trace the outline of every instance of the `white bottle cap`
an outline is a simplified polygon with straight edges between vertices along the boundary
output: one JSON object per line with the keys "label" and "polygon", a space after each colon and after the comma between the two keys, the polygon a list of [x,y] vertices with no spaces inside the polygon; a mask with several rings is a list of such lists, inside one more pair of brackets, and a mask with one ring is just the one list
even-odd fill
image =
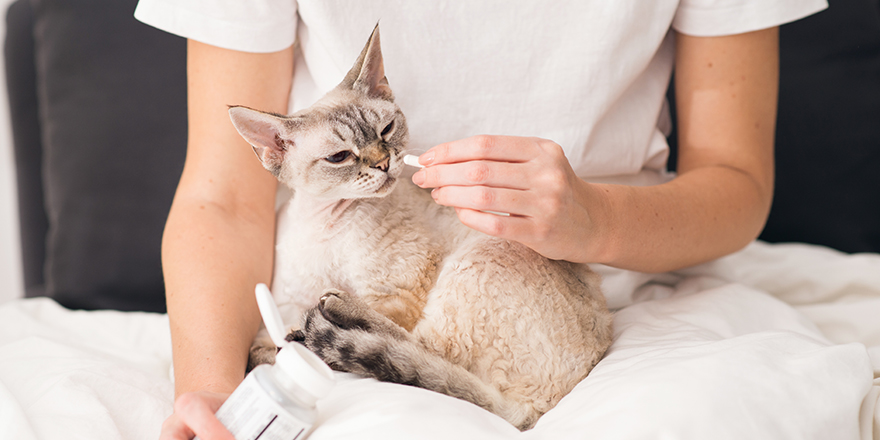
{"label": "white bottle cap", "polygon": [[287,343],[285,329],[280,313],[275,303],[272,295],[266,284],[258,283],[255,289],[256,298],[259,310],[270,337],[276,346],[280,347]]}
{"label": "white bottle cap", "polygon": [[276,365],[281,367],[288,376],[294,379],[299,387],[316,398],[320,399],[328,394],[335,382],[332,370],[316,355],[303,345],[295,342],[287,342],[276,355]]}
{"label": "white bottle cap", "polygon": [[288,376],[295,380],[298,386],[316,398],[322,398],[329,392],[335,382],[332,370],[315,354],[300,343],[285,341],[285,331],[281,317],[270,291],[265,284],[260,283],[256,287],[255,292],[259,309],[268,332],[274,343],[282,349],[276,354],[276,365],[280,366]]}

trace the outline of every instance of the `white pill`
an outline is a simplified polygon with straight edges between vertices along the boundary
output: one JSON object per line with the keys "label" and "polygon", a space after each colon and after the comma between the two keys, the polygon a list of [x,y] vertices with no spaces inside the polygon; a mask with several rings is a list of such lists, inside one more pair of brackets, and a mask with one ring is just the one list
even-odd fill
{"label": "white pill", "polygon": [[403,158],[404,163],[408,165],[420,168],[421,168],[425,167],[419,163],[418,161],[419,157],[415,155],[405,155]]}

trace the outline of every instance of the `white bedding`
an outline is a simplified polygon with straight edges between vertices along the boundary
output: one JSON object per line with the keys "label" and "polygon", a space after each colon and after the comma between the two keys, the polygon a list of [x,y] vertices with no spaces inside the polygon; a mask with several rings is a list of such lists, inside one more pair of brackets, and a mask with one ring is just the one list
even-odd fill
{"label": "white bedding", "polygon": [[[499,418],[468,403],[420,389],[339,374],[336,388],[319,403],[320,419],[310,439],[500,439],[504,438],[677,439],[880,439],[880,254],[845,255],[824,248],[802,245],[769,245],[757,242],[735,255],[676,274],[651,277],[605,269],[608,302],[623,307],[615,316],[615,341],[607,356],[581,384],[540,420],[533,430],[521,433]],[[0,440],[63,439],[157,439],[161,423],[172,410],[173,386],[169,378],[171,355],[167,316],[141,313],[67,311],[48,299],[17,300],[0,306]]]}

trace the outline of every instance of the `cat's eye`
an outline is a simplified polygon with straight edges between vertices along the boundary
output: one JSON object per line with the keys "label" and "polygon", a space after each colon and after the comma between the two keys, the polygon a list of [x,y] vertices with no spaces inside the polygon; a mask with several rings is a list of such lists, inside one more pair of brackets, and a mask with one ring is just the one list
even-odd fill
{"label": "cat's eye", "polygon": [[342,151],[327,157],[326,156],[325,160],[331,163],[339,163],[343,161],[348,158],[351,154],[351,152],[349,151]]}
{"label": "cat's eye", "polygon": [[391,121],[390,123],[385,126],[380,135],[383,140],[387,140],[386,137],[393,129],[394,127],[394,121]]}

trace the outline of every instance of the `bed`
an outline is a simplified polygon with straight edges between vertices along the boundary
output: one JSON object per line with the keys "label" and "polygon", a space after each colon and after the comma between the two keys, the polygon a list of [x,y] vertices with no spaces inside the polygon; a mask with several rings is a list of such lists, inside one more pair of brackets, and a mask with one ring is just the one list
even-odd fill
{"label": "bed", "polygon": [[[310,439],[586,438],[607,439],[724,439],[728,438],[853,439],[869,440],[880,437],[880,254],[848,255],[822,247],[805,245],[778,245],[756,242],[737,254],[679,273],[651,276],[604,269],[609,299],[616,304],[614,344],[595,370],[530,430],[522,433],[498,417],[472,404],[421,389],[338,373],[335,389],[318,403],[319,419]],[[21,299],[0,306],[0,439],[157,439],[162,422],[173,410],[173,385],[170,378],[171,352],[167,316],[158,313],[67,310],[48,298]]]}
{"label": "bed", "polygon": [[[850,0],[808,19],[783,27],[775,202],[762,240],[729,257],[674,273],[649,275],[598,267],[609,303],[615,310],[615,343],[593,372],[529,431],[521,433],[499,418],[468,403],[420,389],[337,373],[337,386],[319,404],[319,420],[310,439],[559,438],[632,439],[880,439],[880,202],[880,128],[880,62],[880,16],[876,0]],[[157,439],[163,420],[172,412],[171,347],[159,260],[159,238],[185,154],[185,42],[133,20],[134,0],[18,0],[7,13],[6,64],[14,131],[27,297],[0,305],[0,439]]]}

